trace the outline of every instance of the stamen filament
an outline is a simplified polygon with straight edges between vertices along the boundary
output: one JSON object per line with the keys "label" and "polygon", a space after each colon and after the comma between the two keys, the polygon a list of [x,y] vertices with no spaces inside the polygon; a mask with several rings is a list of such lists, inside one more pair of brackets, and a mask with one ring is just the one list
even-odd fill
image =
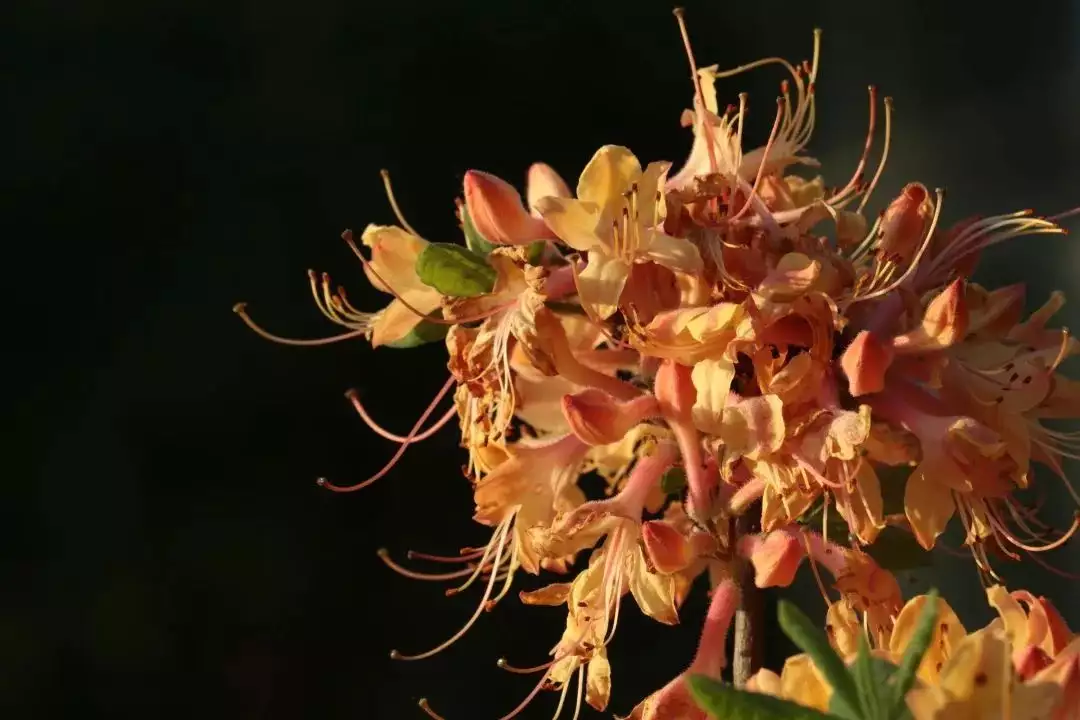
{"label": "stamen filament", "polygon": [[350,389],[345,394],[365,424],[377,434],[384,438],[397,443],[414,443],[422,441],[432,436],[444,427],[457,413],[456,408],[452,407],[433,426],[418,434],[410,440],[405,436],[398,435],[387,430],[378,424],[367,412],[355,389]]}
{"label": "stamen filament", "polygon": [[416,237],[422,237],[405,219],[396,200],[392,187],[388,170],[382,169],[380,173],[384,186],[385,191],[392,210],[404,229]]}
{"label": "stamen filament", "polygon": [[372,484],[388,473],[397,463],[414,440],[420,429],[434,411],[438,403],[456,384],[455,378],[451,376],[416,423],[410,432],[387,464],[376,474],[361,482],[351,486],[338,486],[321,477],[317,482],[320,486],[335,492],[353,492],[364,488]]}
{"label": "stamen filament", "polygon": [[370,330],[365,329],[357,330],[332,337],[317,339],[297,339],[287,338],[273,334],[256,324],[246,312],[246,303],[241,302],[234,305],[233,310],[250,329],[263,338],[279,344],[294,346],[318,346],[327,345],[342,341],[366,336]]}

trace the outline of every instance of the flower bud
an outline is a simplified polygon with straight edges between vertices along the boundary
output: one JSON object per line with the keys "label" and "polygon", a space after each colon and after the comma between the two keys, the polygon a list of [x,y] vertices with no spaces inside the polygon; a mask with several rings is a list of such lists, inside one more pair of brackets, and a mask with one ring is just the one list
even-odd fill
{"label": "flower bud", "polygon": [[562,408],[564,416],[573,433],[583,442],[589,445],[605,445],[620,441],[631,429],[646,419],[659,414],[658,403],[653,395],[643,395],[628,401],[620,401],[600,389],[591,388],[574,394],[565,395],[562,400]]}
{"label": "flower bud", "polygon": [[529,169],[527,178],[526,191],[527,204],[533,216],[539,218],[540,214],[537,208],[538,201],[545,197],[553,197],[568,198],[573,196],[566,183],[553,168],[543,163],[534,163]]}
{"label": "flower bud", "polygon": [[899,197],[893,200],[884,212],[878,232],[879,236],[877,244],[878,253],[883,259],[906,263],[912,259],[923,240],[934,211],[934,207],[926,187],[918,183],[910,183],[904,187]]}
{"label": "flower bud", "polygon": [[673,526],[667,522],[659,520],[652,520],[642,523],[641,532],[645,553],[653,568],[663,574],[671,574],[684,569],[693,561],[693,552],[689,540]]}
{"label": "flower bud", "polygon": [[680,364],[673,360],[664,360],[657,371],[655,383],[655,394],[660,406],[661,413],[670,420],[679,420],[688,424],[692,422],[692,409],[697,397],[697,391],[692,380],[692,368]]}
{"label": "flower bud", "polygon": [[490,243],[506,245],[521,245],[552,236],[545,223],[527,212],[520,195],[512,186],[496,176],[481,171],[471,170],[465,174],[464,181],[465,206],[476,230]]}
{"label": "flower bud", "polygon": [[760,588],[775,587],[787,587],[792,583],[799,566],[805,556],[805,548],[794,533],[783,530],[779,530],[763,535],[744,536],[739,542],[739,554],[750,560],[755,570],[755,585]]}
{"label": "flower bud", "polygon": [[872,331],[864,330],[858,334],[845,351],[840,360],[841,367],[848,380],[850,394],[854,397],[879,392],[884,389],[886,373],[893,360],[893,352],[891,348],[883,344]]}

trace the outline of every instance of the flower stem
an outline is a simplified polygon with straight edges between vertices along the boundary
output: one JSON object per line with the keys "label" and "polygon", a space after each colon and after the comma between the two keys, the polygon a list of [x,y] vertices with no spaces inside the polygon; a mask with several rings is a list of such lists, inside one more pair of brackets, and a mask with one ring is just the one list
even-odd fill
{"label": "flower stem", "polygon": [[[743,688],[751,676],[762,665],[763,635],[763,605],[764,597],[755,584],[753,566],[743,560],[739,565],[737,582],[740,590],[740,598],[734,621],[734,649],[732,666],[734,686],[738,688]],[[738,517],[734,524],[735,539],[756,532],[755,513],[751,510]]]}

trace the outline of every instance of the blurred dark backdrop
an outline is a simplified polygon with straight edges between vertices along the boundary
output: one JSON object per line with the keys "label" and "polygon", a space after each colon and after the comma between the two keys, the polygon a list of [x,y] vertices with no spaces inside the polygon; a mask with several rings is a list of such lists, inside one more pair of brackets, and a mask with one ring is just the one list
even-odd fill
{"label": "blurred dark backdrop", "polygon": [[[422,694],[451,719],[499,717],[532,685],[494,667],[501,654],[520,664],[539,662],[562,630],[562,612],[504,603],[455,648],[424,663],[392,663],[388,649],[421,650],[447,637],[472,610],[473,597],[443,598],[441,588],[398,578],[378,563],[375,549],[446,551],[480,540],[452,432],[411,451],[393,475],[365,492],[337,497],[314,487],[317,475],[356,482],[380,467],[394,447],[367,432],[341,395],[354,386],[390,428],[404,432],[445,378],[441,348],[374,353],[360,342],[319,349],[283,348],[259,340],[229,310],[246,299],[255,318],[286,335],[315,336],[333,331],[312,307],[304,270],[329,270],[366,308],[381,305],[338,237],[343,228],[393,222],[377,173],[390,168],[405,215],[430,239],[455,239],[453,201],[466,168],[481,168],[519,183],[531,161],[546,160],[572,182],[597,146],[627,144],[642,158],[682,161],[691,137],[677,122],[693,91],[668,2],[439,2],[31,1],[8,6],[1,45],[6,124],[1,203],[6,232],[7,471],[0,527],[0,704],[7,717],[411,718]],[[896,98],[895,144],[874,210],[909,179],[949,188],[946,219],[1032,207],[1049,214],[1075,206],[1080,196],[1080,5],[1074,1],[1001,6],[909,0],[903,3],[687,3],[698,62],[729,67],[773,53],[797,60],[810,54],[812,27],[825,28],[818,129],[812,148],[833,180],[847,176],[862,149],[867,83]],[[627,611],[613,649],[616,711],[622,713],[684,666],[694,644],[703,600],[690,601],[679,629],[660,628]],[[1027,238],[992,252],[979,272],[990,283],[1030,280],[1032,304],[1053,288],[1075,289],[1077,251],[1069,239]],[[917,581],[942,585],[971,622],[988,619],[971,562],[945,556]],[[759,140],[767,134],[779,71],[767,68],[719,85],[723,97],[750,90]],[[1056,595],[1074,628],[1080,628],[1076,589],[1046,573],[1010,569],[1007,578]],[[1080,570],[1074,549],[1053,558],[1064,569]],[[547,717],[554,707],[546,696],[525,717]]]}

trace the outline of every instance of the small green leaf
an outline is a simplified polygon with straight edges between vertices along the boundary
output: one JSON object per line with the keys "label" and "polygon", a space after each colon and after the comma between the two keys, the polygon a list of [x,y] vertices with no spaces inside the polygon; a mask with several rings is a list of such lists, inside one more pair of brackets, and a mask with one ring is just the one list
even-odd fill
{"label": "small green leaf", "polygon": [[931,554],[924,549],[911,534],[899,528],[889,526],[883,529],[873,543],[864,549],[881,567],[892,571],[908,570],[932,564]]}
{"label": "small green leaf", "polygon": [[887,720],[887,716],[882,715],[883,708],[888,700],[882,696],[883,687],[878,681],[877,672],[869,643],[864,632],[859,634],[859,649],[856,661],[850,668],[850,673],[854,680],[859,697],[863,720]]}
{"label": "small green leaf", "polygon": [[447,334],[450,326],[446,324],[441,324],[423,320],[412,331],[397,341],[385,345],[389,347],[399,349],[407,349],[442,340]]}
{"label": "small green leaf", "polygon": [[664,473],[661,479],[661,488],[665,494],[670,495],[680,494],[687,485],[687,476],[684,468],[674,467]]}
{"label": "small green leaf", "polygon": [[892,691],[892,705],[890,719],[895,720],[901,717],[906,709],[905,697],[915,681],[917,670],[932,640],[938,607],[938,594],[935,588],[927,594],[927,602],[920,616],[915,629],[898,667],[890,680]]}
{"label": "small green leaf", "polygon": [[858,712],[859,704],[858,693],[853,679],[841,659],[830,644],[824,632],[816,626],[792,602],[780,600],[778,606],[778,617],[781,628],[794,644],[809,655],[817,668],[833,691],[830,709],[836,715],[847,720],[861,720]]}
{"label": "small green leaf", "polygon": [[717,720],[737,719],[742,720],[829,720],[834,717],[796,703],[769,695],[736,689],[732,686],[701,675],[693,675],[686,680],[692,696],[697,705]]}
{"label": "small green leaf", "polygon": [[451,297],[475,297],[490,293],[496,281],[497,273],[484,257],[462,246],[445,243],[430,243],[418,256],[415,267],[416,273],[421,281],[444,295]]}
{"label": "small green leaf", "polygon": [[495,246],[480,234],[473,223],[469,214],[465,206],[461,207],[463,229],[466,245],[469,249],[481,256],[485,257],[493,251]]}
{"label": "small green leaf", "polygon": [[527,246],[527,262],[531,265],[540,265],[547,246],[547,240],[538,240],[531,243]]}

